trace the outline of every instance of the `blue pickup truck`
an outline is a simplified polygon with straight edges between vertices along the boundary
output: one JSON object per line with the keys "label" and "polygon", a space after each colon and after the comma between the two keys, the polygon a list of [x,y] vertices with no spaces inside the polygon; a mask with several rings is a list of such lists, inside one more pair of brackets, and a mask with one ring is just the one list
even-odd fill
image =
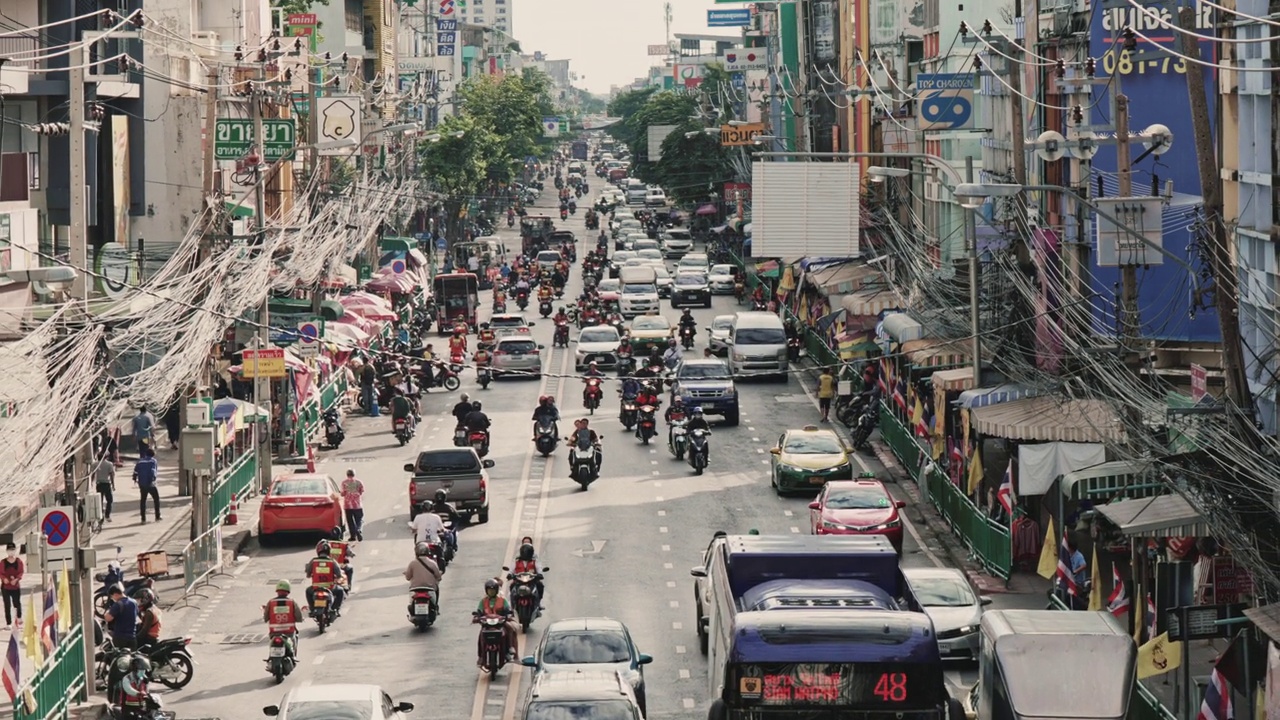
{"label": "blue pickup truck", "polygon": [[671,393],[672,399],[679,396],[687,407],[701,407],[704,414],[722,416],[726,425],[735,426],[739,424],[739,398],[731,372],[723,361],[711,358],[685,359],[674,372]]}

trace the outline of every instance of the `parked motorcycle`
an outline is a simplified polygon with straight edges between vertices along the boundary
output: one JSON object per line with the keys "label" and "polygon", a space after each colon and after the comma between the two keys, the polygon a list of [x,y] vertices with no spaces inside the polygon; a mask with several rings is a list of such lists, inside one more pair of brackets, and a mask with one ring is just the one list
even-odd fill
{"label": "parked motorcycle", "polygon": [[509,567],[504,566],[503,570],[508,572],[509,588],[511,603],[515,610],[516,617],[521,627],[522,632],[527,633],[530,625],[540,612],[540,599],[537,593],[537,585],[542,579],[543,575],[549,568],[542,568],[541,573],[525,572],[512,574]]}
{"label": "parked motorcycle", "polygon": [[340,416],[336,408],[330,408],[322,413],[325,440],[327,445],[330,449],[337,449],[341,444],[345,438],[345,432],[342,426]]}
{"label": "parked motorcycle", "polygon": [[537,450],[543,457],[547,457],[554,453],[559,441],[557,426],[553,423],[541,423],[540,421],[536,429],[535,446]]}
{"label": "parked motorcycle", "polygon": [[96,675],[99,681],[105,681],[114,663],[121,657],[130,657],[136,653],[145,656],[152,666],[148,679],[175,690],[182,689],[190,683],[194,674],[194,660],[188,648],[192,637],[178,637],[161,640],[144,650],[135,650],[115,647],[107,638],[95,652]]}
{"label": "parked motorcycle", "polygon": [[863,451],[869,449],[868,440],[872,431],[876,428],[878,421],[878,413],[873,405],[867,405],[851,430],[851,444],[855,451]]}
{"label": "parked motorcycle", "polygon": [[590,414],[594,414],[595,409],[599,408],[602,393],[601,386],[601,381],[597,378],[589,378],[586,382],[586,387],[584,390],[584,408],[588,409]]}
{"label": "parked motorcycle", "polygon": [[406,445],[409,440],[413,437],[414,432],[410,425],[408,418],[396,418],[393,422],[393,434],[401,446]]}
{"label": "parked motorcycle", "polygon": [[579,483],[583,490],[587,490],[590,484],[598,478],[599,468],[596,462],[596,449],[585,434],[580,434],[577,440],[570,450],[570,465],[572,478]]}
{"label": "parked motorcycle", "polygon": [[638,435],[644,445],[648,445],[656,433],[656,407],[652,405],[644,405],[639,408],[637,427]]}
{"label": "parked motorcycle", "polygon": [[488,673],[491,679],[496,678],[497,674],[507,662],[510,651],[505,630],[506,619],[500,616],[475,613],[472,621],[480,625],[480,639],[481,655],[479,662],[482,671]]}
{"label": "parked motorcycle", "polygon": [[410,589],[410,602],[408,606],[408,616],[411,623],[420,631],[424,631],[433,625],[438,615],[438,601],[435,589],[425,587],[415,587]]}
{"label": "parked motorcycle", "polygon": [[670,430],[668,446],[670,451],[677,460],[683,460],[688,446],[688,437],[685,427],[686,421],[672,421]]}
{"label": "parked motorcycle", "polygon": [[155,582],[149,577],[141,577],[126,581],[120,560],[113,560],[108,565],[107,571],[95,575],[95,579],[103,584],[94,593],[94,603],[95,615],[100,621],[112,603],[110,596],[110,589],[117,584],[122,584],[126,595],[135,599],[143,589],[153,588]]}
{"label": "parked motorcycle", "polygon": [[288,633],[274,632],[269,635],[268,648],[267,669],[273,676],[277,684],[281,683],[285,677],[291,673],[297,664],[295,641]]}
{"label": "parked motorcycle", "polygon": [[709,456],[709,441],[710,431],[698,427],[688,434],[688,463],[694,470],[696,475],[701,475],[708,464]]}
{"label": "parked motorcycle", "polygon": [[332,625],[338,616],[333,604],[332,592],[326,588],[318,587],[314,589],[309,612],[311,619],[315,621],[321,634],[325,632],[328,626]]}

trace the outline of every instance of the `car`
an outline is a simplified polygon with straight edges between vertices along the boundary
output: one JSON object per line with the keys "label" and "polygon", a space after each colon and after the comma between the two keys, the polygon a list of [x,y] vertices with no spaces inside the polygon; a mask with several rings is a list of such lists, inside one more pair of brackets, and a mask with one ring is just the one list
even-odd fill
{"label": "car", "polygon": [[918,568],[904,568],[903,572],[916,598],[933,623],[942,659],[957,658],[977,660],[979,656],[982,617],[985,606],[991,604],[991,598],[979,595],[974,591],[966,574],[961,569],[922,567]]}
{"label": "car", "polygon": [[278,705],[263,707],[264,715],[282,720],[328,720],[340,718],[358,718],[362,720],[403,720],[414,708],[413,704],[405,702],[396,703],[381,687],[369,684],[318,684],[301,686],[289,691]]}
{"label": "car", "polygon": [[674,283],[672,276],[664,264],[653,264],[656,276],[656,282],[660,298],[669,298],[672,292]]}
{"label": "car", "polygon": [[639,652],[627,627],[620,621],[604,617],[582,617],[555,621],[548,625],[533,655],[524,657],[521,664],[533,668],[535,681],[543,674],[572,674],[580,672],[616,672],[630,687],[643,714],[646,708],[645,685],[643,666],[652,662],[652,657]]}
{"label": "car", "polygon": [[671,301],[671,307],[676,308],[688,305],[700,305],[705,308],[711,308],[711,293],[706,281],[706,276],[698,272],[686,272],[678,272],[675,278]]}
{"label": "car", "polygon": [[559,262],[563,259],[559,251],[553,250],[543,250],[538,253],[536,257],[536,263],[540,272],[548,273],[553,272]]}
{"label": "car", "polygon": [[904,502],[893,499],[881,481],[868,479],[826,481],[816,500],[809,504],[811,533],[818,535],[882,535],[889,539],[896,550],[901,554],[903,538],[903,522],[898,510],[905,506]]}
{"label": "car", "polygon": [[645,206],[654,207],[665,206],[667,201],[665,193],[661,188],[649,188],[645,196],[644,201]]}
{"label": "car", "polygon": [[699,271],[705,274],[709,273],[709,263],[708,256],[704,253],[689,253],[680,259],[677,265],[677,273],[687,270],[694,271]]}
{"label": "car", "polygon": [[669,339],[673,337],[674,328],[668,320],[662,315],[653,314],[639,316],[633,319],[628,328],[631,339],[633,352],[636,357],[642,357],[650,352],[651,348],[655,346],[665,348]]}
{"label": "car", "polygon": [[662,248],[664,256],[668,258],[679,258],[691,251],[693,243],[690,231],[684,228],[671,228],[663,232]]}
{"label": "car", "polygon": [[626,261],[635,257],[633,252],[624,250],[620,250],[613,253],[608,268],[609,277],[614,278],[618,277],[618,273],[619,269],[626,265]]}
{"label": "car", "polygon": [[644,720],[644,715],[637,698],[625,678],[619,672],[585,671],[574,673],[543,673],[536,676],[529,689],[520,720]]}
{"label": "car", "polygon": [[649,243],[651,247],[642,247],[639,241],[636,248],[638,258],[649,261],[656,261],[657,264],[663,264],[663,258],[661,250],[656,247],[656,242],[652,240],[647,240],[643,243]]}
{"label": "car", "polygon": [[283,534],[316,533],[338,539],[343,537],[344,519],[340,492],[334,480],[326,474],[310,473],[292,473],[275,476],[259,510],[259,532],[260,544],[267,545],[275,538]]}
{"label": "car", "polygon": [[639,252],[636,244],[640,242],[649,241],[648,235],[645,232],[629,229],[624,239],[625,249],[629,251]]}
{"label": "car", "polygon": [[618,361],[617,352],[622,339],[615,327],[608,325],[597,325],[584,328],[580,331],[576,340],[575,361],[575,370],[581,371],[594,361],[600,369],[616,367]]}
{"label": "car", "polygon": [[717,264],[710,267],[708,278],[708,282],[710,289],[713,294],[733,294],[735,286],[736,266],[728,264]]}
{"label": "car", "polygon": [[496,339],[507,336],[519,336],[528,337],[530,333],[530,328],[535,324],[527,320],[523,314],[517,313],[506,313],[492,315],[489,321],[490,328],[494,331]]}
{"label": "car", "polygon": [[681,362],[672,376],[671,398],[680,397],[687,408],[701,407],[705,415],[718,415],[723,417],[726,425],[735,426],[739,424],[739,397],[731,372],[725,363],[717,359],[691,358]]}
{"label": "car", "polygon": [[496,339],[491,360],[491,376],[496,379],[508,373],[519,372],[522,377],[540,378],[542,370],[543,360],[541,352],[545,347],[527,336],[507,336]]}
{"label": "car", "polygon": [[777,445],[771,449],[771,485],[778,494],[816,489],[833,479],[852,479],[852,461],[848,450],[840,438],[834,431],[810,425],[800,429],[790,429],[780,435]]}
{"label": "car", "polygon": [[699,638],[700,650],[703,655],[708,654],[709,646],[709,611],[713,601],[710,584],[710,568],[712,560],[718,548],[726,542],[727,533],[723,531],[716,531],[703,556],[702,562],[692,568],[691,573],[694,579],[695,612],[696,628]]}
{"label": "car", "polygon": [[733,315],[720,315],[714,317],[707,328],[709,336],[708,345],[713,353],[723,356],[728,354],[729,346],[726,341],[729,336],[734,317]]}
{"label": "car", "polygon": [[[642,257],[650,258],[654,257],[661,258],[660,242],[647,236],[643,239],[636,239],[634,245],[633,249]],[[647,253],[644,251],[655,251],[659,254],[655,255],[651,252]]]}
{"label": "car", "polygon": [[599,281],[596,287],[600,300],[605,303],[618,303],[621,290],[621,281],[617,278],[604,278]]}

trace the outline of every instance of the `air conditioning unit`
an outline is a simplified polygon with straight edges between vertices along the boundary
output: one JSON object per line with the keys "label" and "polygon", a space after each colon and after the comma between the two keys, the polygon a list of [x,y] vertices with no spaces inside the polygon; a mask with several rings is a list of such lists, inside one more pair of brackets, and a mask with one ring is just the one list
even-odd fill
{"label": "air conditioning unit", "polygon": [[222,54],[221,47],[221,40],[219,34],[213,31],[191,31],[191,40],[195,47],[196,54],[203,58],[208,58],[217,59]]}

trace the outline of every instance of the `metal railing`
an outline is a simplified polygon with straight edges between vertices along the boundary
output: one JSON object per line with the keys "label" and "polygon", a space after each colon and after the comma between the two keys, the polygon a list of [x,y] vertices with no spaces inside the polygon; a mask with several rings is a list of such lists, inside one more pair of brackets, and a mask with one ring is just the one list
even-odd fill
{"label": "metal railing", "polygon": [[[58,644],[36,673],[17,691],[13,706],[15,720],[68,720],[72,701],[80,703],[82,692],[86,686],[84,639],[83,626],[76,623]],[[29,695],[35,702],[28,704],[25,698]]]}
{"label": "metal railing", "polygon": [[1012,575],[1012,534],[1009,528],[990,518],[963,493],[941,469],[935,466],[926,478],[927,494],[930,501],[947,521],[955,533],[984,568],[995,576],[1008,580]]}
{"label": "metal railing", "polygon": [[921,455],[923,451],[910,430],[900,421],[883,400],[880,406],[880,420],[878,424],[881,437],[908,472],[915,472],[920,465]]}
{"label": "metal railing", "polygon": [[183,595],[190,593],[193,589],[222,567],[222,545],[223,533],[221,524],[214,524],[210,529],[185,546],[182,552],[183,570]]}
{"label": "metal railing", "polygon": [[219,473],[214,480],[214,485],[211,491],[209,509],[209,526],[220,525],[229,510],[233,495],[242,500],[247,496],[254,482],[257,472],[256,453],[250,448]]}

